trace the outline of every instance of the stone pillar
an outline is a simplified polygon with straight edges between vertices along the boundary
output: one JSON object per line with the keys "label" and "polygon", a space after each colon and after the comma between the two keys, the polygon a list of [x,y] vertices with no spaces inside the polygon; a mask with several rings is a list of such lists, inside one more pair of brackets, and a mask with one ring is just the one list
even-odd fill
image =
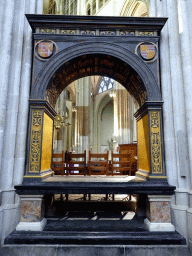
{"label": "stone pillar", "polygon": [[[182,47],[180,39],[180,28],[179,23],[180,15],[178,11],[177,1],[161,1],[163,2],[158,1],[158,8],[162,11],[161,15],[169,18],[162,32],[161,49],[161,66],[162,90],[164,105],[164,126],[165,140],[166,160],[166,164],[168,179],[169,183],[177,186],[174,197],[172,199],[172,217],[176,230],[182,234],[187,239],[187,224],[186,219],[188,204],[188,194],[186,191],[189,187],[190,178],[187,145],[187,131],[186,129],[188,121],[186,121],[186,113],[184,89],[185,87],[182,66]],[[182,22],[184,26],[186,25]],[[186,65],[184,60],[184,65]],[[188,51],[187,55],[189,55]]]}
{"label": "stone pillar", "polygon": [[24,13],[21,7],[25,8],[25,1],[21,0],[15,7],[15,12],[19,14],[17,15],[13,26],[13,30],[18,32],[13,34],[13,39],[14,43],[12,47],[13,49],[12,59],[14,60],[10,66],[10,73],[13,74],[10,78],[11,89],[10,89],[8,94],[7,115],[5,123],[6,128],[4,134],[4,139],[6,142],[4,146],[2,162],[2,176],[4,177],[3,181],[2,188],[11,188],[13,184],[13,179],[14,159],[15,145],[16,137],[17,115],[18,111],[19,93],[20,80],[21,74],[22,52],[22,46],[21,42],[23,41],[23,36],[24,20],[25,18]]}
{"label": "stone pillar", "polygon": [[175,231],[175,229],[171,222],[170,202],[171,196],[167,195],[148,195],[147,210],[146,208],[147,217],[144,222],[146,226],[146,228],[150,231],[159,231],[166,232],[166,231],[170,232]]}
{"label": "stone pillar", "polygon": [[88,78],[80,79],[78,82],[76,89],[76,107],[77,113],[76,111],[77,123],[77,128],[76,132],[77,140],[77,153],[82,153],[85,149],[87,153],[89,150],[89,109],[90,95],[90,91],[89,76]]}
{"label": "stone pillar", "polygon": [[156,0],[150,0],[150,17],[156,17]]}
{"label": "stone pillar", "polygon": [[[4,135],[5,127],[6,115],[7,99],[9,87],[9,82],[10,72],[9,74],[11,63],[11,44],[13,37],[13,26],[14,18],[15,0],[9,0],[11,1],[6,1],[4,2],[3,11],[4,15],[1,26],[2,26],[1,31],[2,36],[1,41],[1,52],[0,73],[0,91],[1,99],[0,118],[1,122],[0,123],[0,168],[2,165],[2,158],[4,143]],[[5,184],[4,183],[3,180],[1,185]],[[3,173],[1,175],[3,178]]]}
{"label": "stone pillar", "polygon": [[44,228],[47,222],[47,221],[44,217],[45,208],[44,201],[44,196],[42,195],[22,195],[20,196],[21,200],[21,208],[20,223],[17,225],[16,230],[19,231],[42,231]]}
{"label": "stone pillar", "polygon": [[[23,45],[22,64],[21,69],[22,71],[20,80],[19,93],[19,100],[17,120],[16,133],[16,142],[14,159],[14,171],[13,184],[16,185],[21,184],[23,179],[26,153],[26,139],[27,135],[28,115],[28,111],[29,101],[28,103],[30,86],[31,72],[31,63],[32,53],[31,49],[32,45],[32,31],[29,24],[25,18],[24,31],[25,31],[23,39]],[[36,1],[26,1],[25,8],[23,11],[23,15],[30,13],[35,13],[36,9]],[[40,2],[40,0],[37,1]]]}
{"label": "stone pillar", "polygon": [[[172,85],[171,74],[169,45],[168,22],[167,22],[164,27],[161,33],[161,42],[160,46],[161,54],[160,58],[161,70],[161,77],[162,95],[163,103],[164,101],[163,108],[163,113],[164,135],[164,142],[166,155],[165,160],[167,172],[167,176],[168,180],[171,185],[177,185],[178,183],[177,167],[176,150],[176,145],[174,131],[174,117],[173,106],[172,89]],[[166,2],[164,1],[158,4],[163,4],[162,13],[157,12],[163,17],[167,17],[167,9]]]}
{"label": "stone pillar", "polygon": [[134,128],[133,113],[133,99],[132,101],[131,96],[127,91],[127,90],[120,85],[117,85],[117,87],[114,99],[114,135],[117,136],[117,140],[118,144],[125,144],[132,143],[133,141],[133,132]]}
{"label": "stone pillar", "polygon": [[[191,193],[192,185],[192,158],[191,154],[192,150],[192,109],[191,100],[192,90],[191,86],[192,80],[192,47],[190,47],[192,40],[190,40],[190,35],[192,39],[190,24],[192,24],[192,20],[190,16],[186,15],[192,5],[189,1],[177,0],[178,15],[179,31],[180,42],[182,62],[183,80],[183,88],[185,96],[186,121],[187,133],[187,137],[188,143],[184,143],[187,153],[184,151],[182,164],[184,168],[181,173],[186,176],[187,180],[191,182],[190,183],[188,191],[185,189],[180,190],[180,189],[176,190],[176,205],[178,201],[178,205],[174,206],[175,214],[178,223],[176,227],[178,226],[178,231],[182,233],[186,237],[188,233],[189,244],[192,248],[192,230],[191,226],[192,222],[192,197]],[[189,168],[185,163],[188,157],[189,159]],[[182,225],[178,222],[182,217]]]}

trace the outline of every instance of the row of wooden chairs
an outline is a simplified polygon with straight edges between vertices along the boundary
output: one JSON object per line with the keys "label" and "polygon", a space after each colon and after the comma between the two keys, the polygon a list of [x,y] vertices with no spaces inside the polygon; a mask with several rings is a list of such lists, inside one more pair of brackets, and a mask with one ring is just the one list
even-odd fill
{"label": "row of wooden chairs", "polygon": [[[86,165],[86,150],[85,152],[80,154],[65,152],[67,153],[62,152],[61,154],[53,154],[52,169],[55,174],[68,175],[85,175],[83,176],[90,175],[127,175],[132,176],[130,175],[135,175],[135,166],[137,163],[130,154],[122,154],[112,153],[112,159],[109,164],[108,155],[108,151],[105,153],[91,153],[89,150],[89,158],[88,165]],[[54,160],[59,158],[59,161]]]}

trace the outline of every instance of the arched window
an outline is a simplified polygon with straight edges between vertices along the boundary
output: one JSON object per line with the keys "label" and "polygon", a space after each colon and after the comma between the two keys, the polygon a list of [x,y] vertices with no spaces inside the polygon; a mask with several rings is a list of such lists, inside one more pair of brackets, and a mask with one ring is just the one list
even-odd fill
{"label": "arched window", "polygon": [[64,0],[63,5],[63,14],[68,15],[77,15],[77,0]]}
{"label": "arched window", "polygon": [[114,87],[114,80],[108,77],[102,77],[102,79],[99,85],[98,92],[99,93],[101,93]]}
{"label": "arched window", "polygon": [[90,4],[88,4],[87,7],[87,15],[91,15],[91,11]]}

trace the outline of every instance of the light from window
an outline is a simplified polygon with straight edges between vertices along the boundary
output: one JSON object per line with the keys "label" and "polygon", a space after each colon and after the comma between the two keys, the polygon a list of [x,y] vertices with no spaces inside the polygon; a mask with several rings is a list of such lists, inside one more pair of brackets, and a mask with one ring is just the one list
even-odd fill
{"label": "light from window", "polygon": [[114,80],[108,77],[102,77],[102,79],[99,86],[98,93],[101,93],[114,87]]}

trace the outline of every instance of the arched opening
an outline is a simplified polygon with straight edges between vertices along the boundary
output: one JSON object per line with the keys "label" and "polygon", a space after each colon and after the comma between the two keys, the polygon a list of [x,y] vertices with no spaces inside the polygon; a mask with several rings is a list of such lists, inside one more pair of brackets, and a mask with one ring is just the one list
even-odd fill
{"label": "arched opening", "polygon": [[[128,194],[137,195],[137,210],[144,213],[144,217],[148,213],[146,224],[151,231],[154,225],[151,211],[152,201],[146,204],[147,196],[151,199],[154,195],[159,197],[172,194],[174,188],[169,186],[166,181],[163,152],[162,117],[162,105],[159,79],[158,58],[158,50],[159,34],[164,24],[166,19],[151,19],[110,17],[110,22],[108,17],[80,17],[62,16],[62,20],[56,16],[49,16],[46,21],[42,22],[37,19],[32,21],[35,34],[33,76],[30,94],[29,127],[27,148],[28,152],[26,163],[26,171],[21,189],[25,193],[39,193],[45,195],[46,205],[50,205],[52,194],[65,194],[66,202],[69,194],[83,194],[86,201],[87,195],[106,193],[106,202],[109,194]],[[125,181],[114,179],[115,169],[108,165],[108,155],[98,161],[90,160],[93,154],[89,153],[89,162],[95,166],[95,171],[101,170],[107,181],[101,179],[94,182],[86,182],[85,177],[81,177],[80,182],[72,182],[70,173],[71,167],[69,163],[67,181],[63,182],[53,179],[51,167],[53,124],[54,116],[57,114],[54,109],[61,93],[65,90],[65,99],[69,99],[74,96],[72,88],[66,89],[72,83],[79,79],[97,75],[111,79],[121,84],[125,90],[129,92],[135,100],[138,109],[134,116],[137,120],[138,142],[138,164],[137,178],[129,183],[126,174]],[[89,118],[86,104],[82,106],[80,100],[75,108],[70,104],[66,104],[65,117],[70,118],[79,114],[83,121]],[[106,130],[106,123],[102,123],[103,118],[110,119],[108,114],[112,110],[111,101],[104,97],[105,104],[99,104],[101,125]],[[82,94],[84,103],[89,101],[92,93],[88,85],[86,94],[83,87],[77,91],[77,98]],[[125,162],[124,157],[120,157],[120,161],[114,163],[125,169]],[[88,129],[80,127],[82,138],[86,142],[86,133]],[[94,175],[89,164],[89,177]],[[71,160],[67,151],[67,158],[66,165]],[[85,106],[86,114],[82,116],[82,111]],[[73,122],[66,121],[70,126],[74,126]],[[93,156],[100,158],[100,153]],[[78,163],[74,162],[73,170]],[[82,174],[86,176],[86,168]],[[123,89],[119,94],[124,95]],[[51,30],[46,28],[51,26]],[[127,109],[124,104],[123,109]],[[70,109],[75,110],[70,113]],[[170,223],[169,228],[173,228]],[[124,121],[129,120],[125,117]],[[85,158],[84,154],[80,157]],[[104,138],[106,133],[102,134]],[[131,154],[127,152],[126,156]]]}
{"label": "arched opening", "polygon": [[[51,62],[46,62],[45,67],[40,71],[38,76],[33,85],[33,89],[31,91],[31,99],[43,99],[45,100],[54,107],[57,99],[61,93],[66,87],[77,79],[93,75],[98,75],[107,77],[121,83],[135,100],[137,106],[136,109],[140,108],[142,109],[146,102],[161,101],[161,96],[157,82],[151,71],[147,69],[145,63],[141,62],[137,56],[126,50],[122,55],[122,49],[117,47],[113,51],[113,44],[104,43],[106,48],[103,48],[103,44],[96,43],[94,44],[84,44],[77,46],[68,48],[67,53],[66,50],[52,57]],[[139,143],[140,147],[138,150],[142,153],[142,161],[138,161],[142,164],[142,171],[149,173],[150,169],[149,132],[148,122],[149,118],[148,115],[144,121],[142,116],[140,116],[141,121],[137,123],[140,125],[141,136],[139,135],[141,143]],[[162,174],[162,162],[156,164],[161,165],[160,171]],[[147,142],[143,143],[143,138],[147,138]],[[162,143],[160,137],[158,139],[158,143]],[[85,47],[87,54],[81,54],[85,51],[84,48]],[[88,145],[87,150],[90,149]],[[91,95],[89,91],[89,97]],[[53,69],[53,64],[55,68]]]}

